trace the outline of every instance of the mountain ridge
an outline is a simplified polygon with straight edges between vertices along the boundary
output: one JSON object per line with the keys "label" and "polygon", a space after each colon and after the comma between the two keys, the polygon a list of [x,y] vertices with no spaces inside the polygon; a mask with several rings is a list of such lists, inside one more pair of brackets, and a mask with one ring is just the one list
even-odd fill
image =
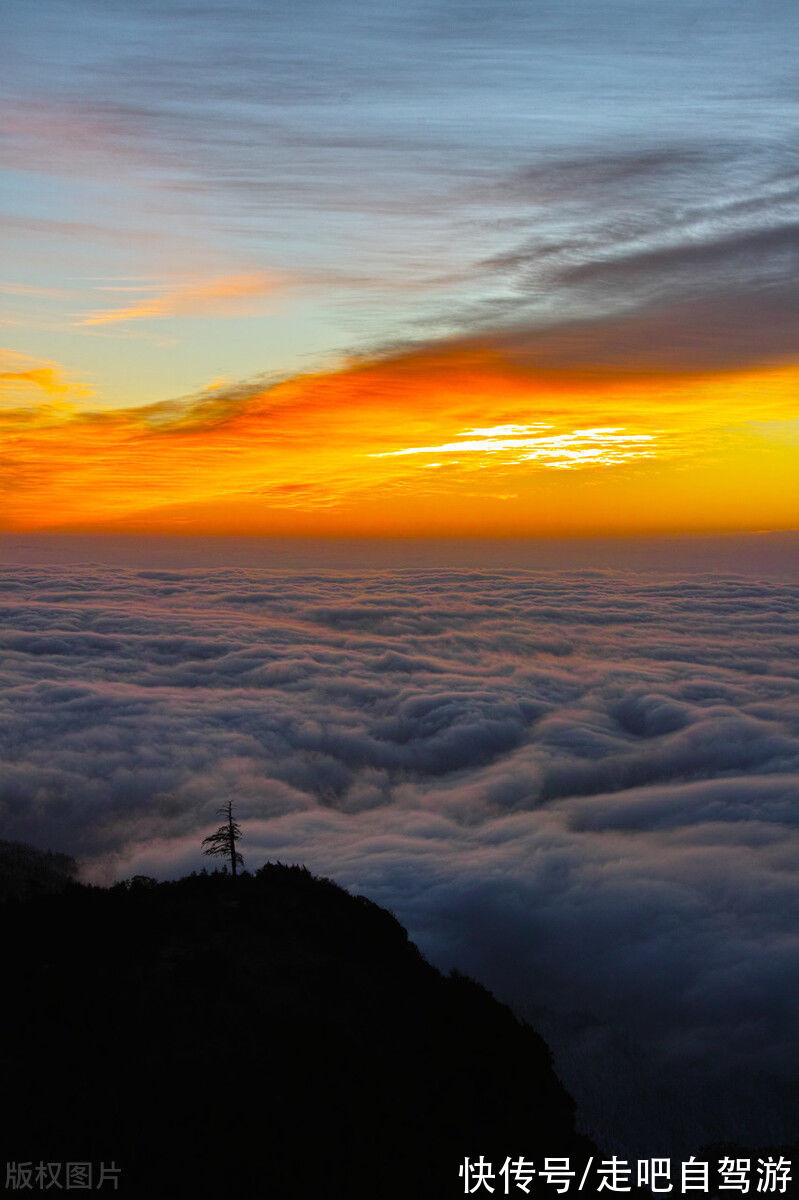
{"label": "mountain ridge", "polygon": [[542,1162],[543,1156],[586,1159],[595,1150],[574,1128],[574,1104],[555,1076],[545,1041],[479,984],[455,972],[446,978],[425,960],[392,913],[298,866],[273,863],[234,879],[221,872],[196,874],[162,884],[141,876],[107,889],[60,881],[58,892],[8,900],[3,907],[2,952],[13,967],[7,988],[14,1036],[1,1053],[15,1101],[5,1132],[8,1159],[116,1162],[120,1195],[253,1195],[274,1189],[286,1196],[312,1195],[321,1188],[340,1196],[433,1197],[464,1194],[459,1164],[482,1155],[498,1170],[508,1156]]}

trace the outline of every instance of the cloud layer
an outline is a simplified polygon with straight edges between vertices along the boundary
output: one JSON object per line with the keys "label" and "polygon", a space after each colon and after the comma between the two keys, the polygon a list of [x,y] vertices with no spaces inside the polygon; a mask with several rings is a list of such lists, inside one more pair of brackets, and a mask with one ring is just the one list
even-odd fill
{"label": "cloud layer", "polygon": [[4,835],[79,854],[97,879],[141,871],[169,875],[201,865],[199,844],[222,797],[234,796],[247,837],[242,848],[251,867],[268,857],[302,861],[391,907],[437,964],[469,970],[539,1022],[592,1130],[653,1153],[715,1136],[784,1137],[797,1067],[797,785],[799,781],[799,626],[796,585],[732,576],[646,576],[600,571],[281,571],[16,566],[2,571],[1,809]]}

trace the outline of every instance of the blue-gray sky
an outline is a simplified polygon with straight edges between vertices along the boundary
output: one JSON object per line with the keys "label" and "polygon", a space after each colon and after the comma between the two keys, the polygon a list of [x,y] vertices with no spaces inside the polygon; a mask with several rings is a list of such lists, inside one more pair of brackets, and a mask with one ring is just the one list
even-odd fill
{"label": "blue-gray sky", "polygon": [[[790,0],[671,0],[576,0],[475,3],[166,3],[33,0],[4,7],[3,131],[0,181],[7,345],[21,353],[67,364],[111,403],[164,399],[224,378],[291,369],[385,342],[545,322],[700,298],[710,311],[756,293],[770,305],[765,348],[785,352],[792,331],[773,332],[775,312],[795,316],[799,80],[795,69],[799,15]],[[248,280],[245,304],[220,299],[191,316],[190,298],[147,319],[80,326],[86,315],[134,305],[171,289],[222,276]],[[714,336],[730,351],[744,322],[739,312]],[[751,355],[761,351],[750,329]]]}

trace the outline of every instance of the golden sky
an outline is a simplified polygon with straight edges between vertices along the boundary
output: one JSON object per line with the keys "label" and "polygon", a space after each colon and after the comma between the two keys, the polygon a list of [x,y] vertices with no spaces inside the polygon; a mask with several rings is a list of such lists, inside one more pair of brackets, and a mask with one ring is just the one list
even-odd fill
{"label": "golden sky", "polygon": [[342,15],[330,4],[289,5],[77,4],[31,0],[6,16],[0,218],[0,529],[19,530],[500,536],[799,528],[799,288],[799,204],[793,134],[799,121],[793,6],[726,4],[705,28],[688,1],[625,5],[579,0],[573,5],[416,6],[369,0]]}
{"label": "golden sky", "polygon": [[517,362],[496,346],[462,342],[350,363],[329,372],[295,376],[275,383],[211,387],[182,400],[118,409],[95,406],[80,382],[66,377],[57,364],[6,354],[0,363],[0,432],[3,438],[2,525],[6,530],[190,533],[522,536],[786,528],[799,523],[796,480],[799,449],[796,420],[799,367],[660,372],[612,367],[544,368]]}

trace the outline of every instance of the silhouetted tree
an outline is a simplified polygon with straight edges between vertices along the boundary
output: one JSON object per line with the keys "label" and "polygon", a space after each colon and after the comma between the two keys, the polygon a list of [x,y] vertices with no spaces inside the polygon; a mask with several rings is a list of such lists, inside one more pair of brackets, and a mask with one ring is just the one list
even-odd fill
{"label": "silhouetted tree", "polygon": [[232,810],[232,802],[230,800],[217,811],[218,815],[224,816],[226,820],[215,832],[204,839],[202,844],[205,855],[226,857],[230,859],[232,874],[235,878],[237,871],[237,865],[243,865],[243,859],[241,855],[236,849],[236,843],[242,836],[240,827],[233,817]]}

